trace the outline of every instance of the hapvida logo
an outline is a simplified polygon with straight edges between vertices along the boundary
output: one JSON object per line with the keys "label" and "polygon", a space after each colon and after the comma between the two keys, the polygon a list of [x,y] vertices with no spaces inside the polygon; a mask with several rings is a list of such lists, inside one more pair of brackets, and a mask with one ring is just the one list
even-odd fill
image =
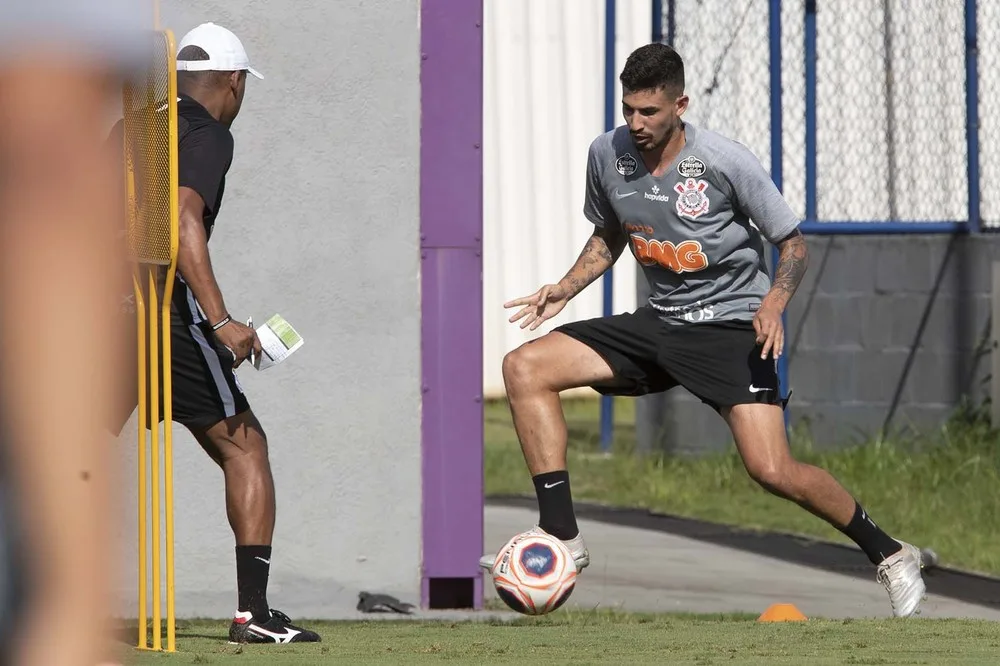
{"label": "hapvida logo", "polygon": [[665,203],[669,201],[669,197],[664,194],[659,194],[660,190],[658,186],[654,185],[651,189],[652,189],[652,195],[649,191],[644,193],[644,197],[648,200],[656,201]]}

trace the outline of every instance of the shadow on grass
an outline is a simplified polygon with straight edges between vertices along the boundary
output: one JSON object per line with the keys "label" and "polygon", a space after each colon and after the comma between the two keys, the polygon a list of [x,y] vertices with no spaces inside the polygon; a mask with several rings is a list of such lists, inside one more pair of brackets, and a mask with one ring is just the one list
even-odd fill
{"label": "shadow on grass", "polygon": [[[178,620],[175,624],[176,639],[204,639],[223,642],[228,641],[228,628],[224,622],[220,622],[220,629],[218,634],[197,633],[201,628],[186,620],[182,621]],[[114,632],[115,640],[133,648],[137,646],[139,626],[138,621],[119,623]],[[152,645],[153,630],[147,627],[147,645]],[[161,633],[161,640],[166,643],[166,625],[164,624]]]}

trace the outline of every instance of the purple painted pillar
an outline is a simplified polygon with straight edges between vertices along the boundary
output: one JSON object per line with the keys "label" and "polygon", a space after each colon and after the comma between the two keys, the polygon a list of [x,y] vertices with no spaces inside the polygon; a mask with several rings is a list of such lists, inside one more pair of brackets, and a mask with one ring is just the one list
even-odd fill
{"label": "purple painted pillar", "polygon": [[422,604],[424,608],[480,608],[482,604],[482,576],[477,564],[483,548],[482,259],[482,0],[421,0],[422,95],[420,212],[421,218],[422,352],[423,403],[422,410],[423,557],[422,562]]}

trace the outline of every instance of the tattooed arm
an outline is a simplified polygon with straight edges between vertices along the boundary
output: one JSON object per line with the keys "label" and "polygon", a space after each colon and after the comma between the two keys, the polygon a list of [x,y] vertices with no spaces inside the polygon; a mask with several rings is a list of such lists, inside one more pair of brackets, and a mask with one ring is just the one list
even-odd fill
{"label": "tattooed arm", "polygon": [[594,234],[590,237],[574,265],[558,283],[567,290],[566,300],[570,299],[576,295],[611,268],[624,250],[626,243],[626,237],[618,223],[595,228]]}
{"label": "tattooed arm", "polygon": [[783,312],[797,289],[808,267],[808,248],[804,237],[798,229],[777,244],[779,251],[779,257],[772,286],[762,303],[762,307],[776,307],[779,312]]}
{"label": "tattooed arm", "polygon": [[761,346],[761,358],[766,359],[769,353],[776,359],[782,355],[784,344],[784,332],[782,322],[782,315],[803,277],[808,265],[808,253],[805,240],[800,231],[796,230],[778,243],[779,257],[772,286],[764,298],[753,320],[753,325],[757,335],[757,341]]}
{"label": "tattooed arm", "polygon": [[566,303],[610,268],[622,253],[626,243],[626,236],[618,223],[597,227],[573,266],[559,283],[546,285],[530,296],[516,299],[505,304],[505,308],[521,307],[519,311],[509,319],[510,323],[521,321],[521,328],[529,328],[533,331],[545,321],[557,315],[565,307]]}

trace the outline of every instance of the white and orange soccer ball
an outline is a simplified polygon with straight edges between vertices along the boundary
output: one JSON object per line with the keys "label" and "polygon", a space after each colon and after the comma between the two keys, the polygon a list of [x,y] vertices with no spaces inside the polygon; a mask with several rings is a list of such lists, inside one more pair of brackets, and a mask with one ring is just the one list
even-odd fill
{"label": "white and orange soccer ball", "polygon": [[492,568],[493,582],[498,595],[512,610],[529,615],[542,615],[557,609],[569,598],[576,584],[577,570],[571,553],[562,541],[550,535],[529,531],[514,536],[499,552]]}

